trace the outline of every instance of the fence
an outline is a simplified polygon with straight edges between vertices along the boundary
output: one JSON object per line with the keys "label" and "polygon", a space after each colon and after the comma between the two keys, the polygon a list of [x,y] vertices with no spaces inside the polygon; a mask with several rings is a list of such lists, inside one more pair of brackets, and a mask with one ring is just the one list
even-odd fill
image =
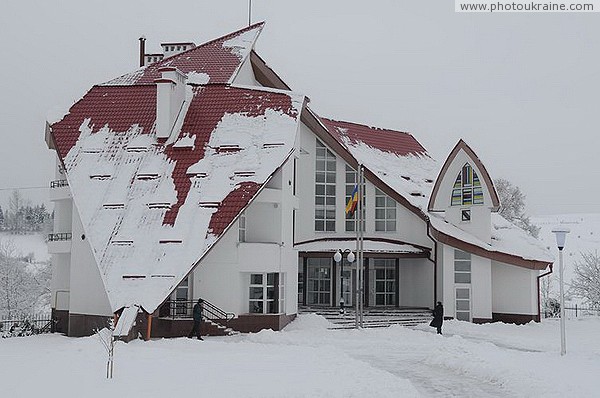
{"label": "fence", "polygon": [[568,319],[580,317],[595,316],[600,316],[600,307],[594,307],[578,306],[576,303],[574,307],[569,307],[565,306],[565,317]]}
{"label": "fence", "polygon": [[2,338],[26,336],[44,333],[50,333],[53,320],[52,319],[50,314],[38,314],[36,315],[27,315],[18,317],[4,318],[0,319],[0,335]]}

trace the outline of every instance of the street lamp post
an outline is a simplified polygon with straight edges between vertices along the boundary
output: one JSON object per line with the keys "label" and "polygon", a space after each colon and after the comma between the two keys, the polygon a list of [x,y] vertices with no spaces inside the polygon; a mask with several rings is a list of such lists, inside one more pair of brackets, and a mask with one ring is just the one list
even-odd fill
{"label": "street lamp post", "polygon": [[[341,249],[338,249],[334,255],[334,260],[340,267],[340,299],[339,303],[340,307],[340,315],[345,313],[344,307],[343,284],[343,264],[342,260],[343,258]],[[343,254],[347,252],[347,259],[350,264],[354,263],[355,256],[353,252],[349,249],[343,250]]]}
{"label": "street lamp post", "polygon": [[560,319],[561,341],[561,356],[564,356],[566,353],[566,333],[565,329],[564,288],[564,271],[563,250],[565,245],[566,235],[571,231],[567,228],[559,227],[552,230],[552,231],[556,236],[556,240],[559,251],[559,272],[560,294]]}

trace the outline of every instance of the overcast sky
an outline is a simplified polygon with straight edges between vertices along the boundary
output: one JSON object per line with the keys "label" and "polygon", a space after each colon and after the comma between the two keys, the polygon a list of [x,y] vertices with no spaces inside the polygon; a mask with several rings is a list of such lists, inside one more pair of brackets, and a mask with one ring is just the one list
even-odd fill
{"label": "overcast sky", "polygon": [[[323,116],[411,132],[440,163],[458,141],[462,137],[481,158],[493,178],[507,178],[525,191],[530,214],[600,212],[600,96],[600,13],[578,14],[455,14],[453,1],[253,0],[253,21],[267,21],[256,50],[294,90],[311,97],[311,106]],[[160,41],[187,40],[198,44],[246,26],[248,0],[180,1],[81,0],[47,1],[15,0],[0,4],[0,133],[3,139],[0,148],[0,196],[5,198],[13,187],[46,187],[52,178],[53,152],[46,149],[43,132],[47,113],[68,107],[95,84],[138,68],[138,36],[147,36],[147,50],[159,52]],[[47,197],[47,189],[30,189],[22,192],[36,201]]]}

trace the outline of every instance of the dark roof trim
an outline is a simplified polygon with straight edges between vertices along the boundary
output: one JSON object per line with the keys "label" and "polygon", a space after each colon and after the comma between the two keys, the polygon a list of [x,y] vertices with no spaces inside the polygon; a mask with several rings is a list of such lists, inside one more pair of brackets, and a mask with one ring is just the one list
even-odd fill
{"label": "dark roof trim", "polygon": [[500,252],[490,251],[473,244],[465,242],[456,238],[439,231],[430,225],[433,237],[439,242],[471,253],[479,256],[500,262],[533,270],[543,270],[553,263],[535,260],[528,260],[518,256]]}
{"label": "dark roof trim", "polygon": [[[365,237],[364,240],[375,242],[380,242],[393,244],[404,245],[409,245],[421,250],[424,252],[430,252],[431,248],[403,241],[391,239],[375,237]],[[294,242],[294,246],[304,244],[326,241],[350,241],[356,238],[347,236],[345,237],[329,237],[319,238],[298,242]]]}
{"label": "dark roof trim", "polygon": [[463,150],[472,160],[477,167],[482,173],[483,180],[485,181],[490,192],[493,206],[492,211],[498,211],[500,204],[500,202],[492,180],[484,165],[472,149],[461,138],[447,158],[436,180],[428,205],[428,211],[443,210],[441,209],[434,209],[434,202],[441,184],[441,182],[444,178],[450,166],[458,154],[460,150]]}
{"label": "dark roof trim", "polygon": [[256,80],[262,85],[267,87],[289,91],[291,91],[291,89],[266,63],[253,49],[250,53],[250,58],[251,64]]}

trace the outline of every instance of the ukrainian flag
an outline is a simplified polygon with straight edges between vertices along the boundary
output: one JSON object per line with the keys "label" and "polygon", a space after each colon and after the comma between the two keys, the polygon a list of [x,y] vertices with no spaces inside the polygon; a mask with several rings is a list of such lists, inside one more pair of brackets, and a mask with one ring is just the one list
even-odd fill
{"label": "ukrainian flag", "polygon": [[359,198],[358,197],[358,185],[356,185],[353,190],[350,198],[345,209],[346,216],[347,215],[353,215],[356,209],[358,202]]}

